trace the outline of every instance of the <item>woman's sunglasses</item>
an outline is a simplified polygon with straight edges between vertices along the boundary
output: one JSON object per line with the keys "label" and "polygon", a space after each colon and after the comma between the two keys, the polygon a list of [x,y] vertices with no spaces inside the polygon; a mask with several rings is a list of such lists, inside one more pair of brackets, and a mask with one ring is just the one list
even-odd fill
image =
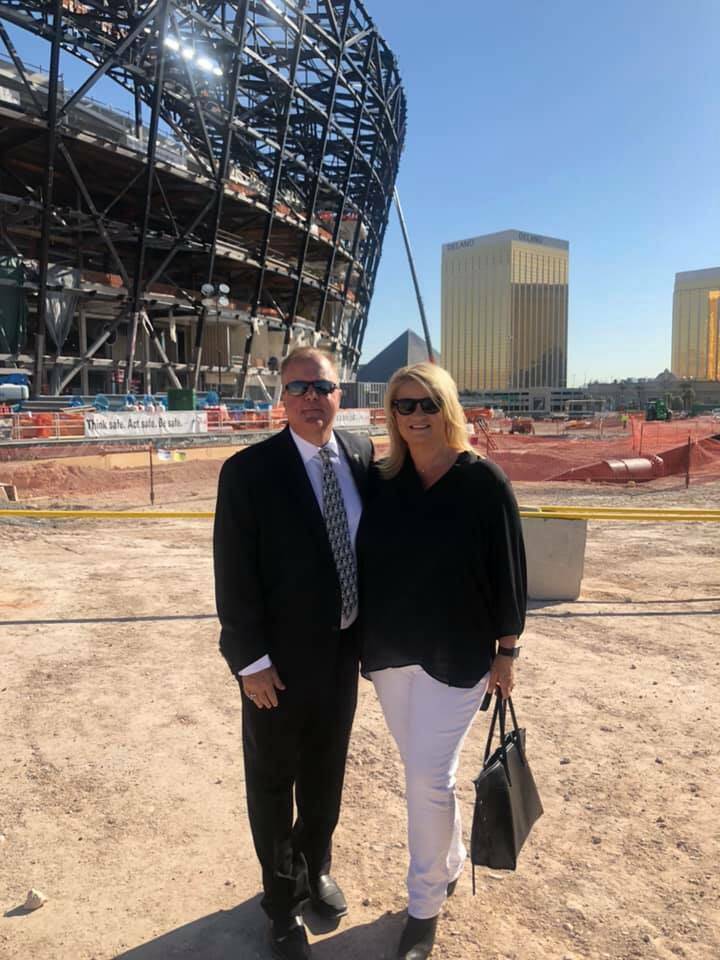
{"label": "woman's sunglasses", "polygon": [[338,387],[338,385],[328,380],[320,379],[318,380],[294,380],[287,383],[284,388],[287,393],[293,397],[300,397],[305,395],[312,386],[316,394],[326,397],[333,393]]}
{"label": "woman's sunglasses", "polygon": [[422,412],[428,414],[436,414],[440,411],[440,407],[431,397],[424,397],[419,399],[411,398],[405,398],[397,399],[392,401],[392,406],[400,415],[407,416],[413,414],[419,405]]}

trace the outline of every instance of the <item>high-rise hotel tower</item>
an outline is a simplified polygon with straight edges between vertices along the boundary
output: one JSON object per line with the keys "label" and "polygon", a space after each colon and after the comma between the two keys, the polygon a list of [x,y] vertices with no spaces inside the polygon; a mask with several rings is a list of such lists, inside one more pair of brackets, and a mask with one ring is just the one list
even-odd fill
{"label": "high-rise hotel tower", "polygon": [[441,344],[443,364],[454,377],[460,390],[503,390],[566,386],[567,369],[569,245],[567,241],[514,230],[508,230],[444,245],[442,252],[442,325]]}
{"label": "high-rise hotel tower", "polygon": [[720,380],[720,267],[715,268],[676,273],[673,306],[672,347],[671,370],[676,376],[704,380]]}

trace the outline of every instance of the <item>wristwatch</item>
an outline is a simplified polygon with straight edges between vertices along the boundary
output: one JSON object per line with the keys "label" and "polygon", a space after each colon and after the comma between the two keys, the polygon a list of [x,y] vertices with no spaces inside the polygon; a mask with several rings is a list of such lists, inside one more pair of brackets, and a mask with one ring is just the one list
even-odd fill
{"label": "wristwatch", "polygon": [[498,646],[497,654],[503,656],[513,658],[518,658],[521,647],[515,646],[511,648],[507,648],[502,646]]}

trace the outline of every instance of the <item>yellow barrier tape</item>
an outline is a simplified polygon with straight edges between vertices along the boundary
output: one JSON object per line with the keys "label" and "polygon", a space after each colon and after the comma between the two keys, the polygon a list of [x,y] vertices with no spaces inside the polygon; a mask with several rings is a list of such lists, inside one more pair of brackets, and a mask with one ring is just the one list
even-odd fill
{"label": "yellow barrier tape", "polygon": [[706,513],[720,516],[720,509],[716,508],[694,507],[670,507],[614,506],[578,506],[574,505],[568,506],[545,505],[537,507],[526,506],[521,508],[527,511],[540,511],[548,513],[555,512],[593,512],[597,513],[608,512],[612,513],[625,512],[652,514],[685,514]]}
{"label": "yellow barrier tape", "polygon": [[[520,514],[523,518],[538,519],[603,520],[661,522],[720,522],[720,509],[656,508],[568,507],[552,507],[520,508]],[[203,520],[212,520],[215,512],[183,511],[149,511],[65,510],[22,509],[1,508],[0,518],[29,517],[37,519],[136,520],[168,520],[172,519]]]}
{"label": "yellow barrier tape", "polygon": [[580,512],[564,512],[560,511],[548,513],[540,511],[526,511],[520,510],[520,514],[522,518],[549,520],[557,519],[599,521],[615,521],[656,523],[669,522],[720,522],[720,516],[704,513],[685,513],[681,515],[670,512],[666,514],[653,514],[635,513],[630,511],[622,512],[593,513],[592,511]]}
{"label": "yellow barrier tape", "polygon": [[720,510],[708,508],[654,508],[632,507],[558,507],[521,508],[522,515],[527,517],[540,516],[548,518],[556,517],[589,519],[624,518],[630,519],[692,521],[702,520],[713,521],[720,521]]}

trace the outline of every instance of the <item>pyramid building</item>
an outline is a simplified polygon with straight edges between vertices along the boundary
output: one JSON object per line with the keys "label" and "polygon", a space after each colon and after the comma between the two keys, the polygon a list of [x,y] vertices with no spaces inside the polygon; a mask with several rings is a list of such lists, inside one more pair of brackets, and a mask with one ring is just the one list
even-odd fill
{"label": "pyramid building", "polygon": [[[359,382],[370,383],[387,383],[395,372],[402,367],[415,363],[427,361],[428,357],[427,349],[424,339],[411,330],[407,329],[366,364],[360,365],[357,378]],[[440,363],[440,355],[437,351],[433,351],[436,363]]]}

